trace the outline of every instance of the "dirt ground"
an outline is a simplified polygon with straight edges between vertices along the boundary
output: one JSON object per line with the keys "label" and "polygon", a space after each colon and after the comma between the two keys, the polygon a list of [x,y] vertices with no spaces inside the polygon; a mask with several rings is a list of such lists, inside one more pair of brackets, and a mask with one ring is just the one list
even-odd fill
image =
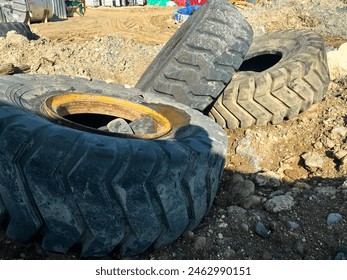
{"label": "dirt ground", "polygon": [[[139,259],[347,259],[347,163],[343,161],[341,156],[347,149],[347,78],[343,77],[331,82],[329,90],[322,102],[296,117],[279,124],[227,131],[230,139],[230,147],[226,166],[218,193],[211,211],[195,231],[186,233],[174,243],[158,250],[151,250],[134,258]],[[143,6],[119,8],[88,8],[85,17],[76,16],[67,20],[31,25],[32,31],[38,36],[37,40],[29,41],[17,34],[10,34],[5,38],[0,38],[0,65],[11,63],[18,67],[27,66],[30,73],[77,76],[134,86],[161,48],[180,26],[171,17],[176,8]],[[299,28],[314,30],[325,38],[327,50],[332,50],[347,41],[347,5],[345,1],[327,1],[272,0],[264,1],[252,8],[238,7],[252,26],[256,36],[282,29]],[[4,230],[0,228],[0,259],[79,259],[78,252],[73,250],[65,255],[47,252],[41,250],[38,239],[26,244],[16,243],[6,237]],[[266,202],[277,196],[290,197],[294,203],[287,210],[276,212],[267,209]],[[254,190],[241,201],[235,200],[233,186],[236,184],[256,186]],[[304,154],[316,155],[320,165],[315,169],[305,164]],[[327,221],[329,213],[341,218],[336,222]],[[106,258],[117,259],[119,255],[115,252]],[[265,230],[259,232],[259,221]]]}

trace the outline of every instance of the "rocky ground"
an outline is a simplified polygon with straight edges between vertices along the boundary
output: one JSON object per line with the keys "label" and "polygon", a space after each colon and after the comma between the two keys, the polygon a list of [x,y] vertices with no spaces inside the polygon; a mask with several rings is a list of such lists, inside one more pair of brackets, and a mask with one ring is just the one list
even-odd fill
{"label": "rocky ground", "polygon": [[[142,259],[347,259],[347,73],[334,68],[330,63],[332,81],[324,100],[296,117],[276,125],[257,126],[229,131],[230,145],[226,166],[217,196],[209,214],[195,230],[186,232],[179,240],[159,250],[151,250],[134,258]],[[94,34],[73,29],[67,36],[63,36],[56,23],[32,25],[32,29],[40,38],[31,42],[13,33],[6,38],[0,38],[0,64],[12,63],[17,66],[28,65],[31,73],[62,74],[105,80],[133,86],[166,41],[179,27],[171,18],[172,8],[154,8],[144,7],[141,13],[139,8],[125,9],[121,13],[139,17],[154,15],[152,19],[145,19],[148,25],[155,23],[155,31],[162,29],[156,41],[153,35],[147,40],[143,38],[149,33],[144,24],[127,26],[128,32],[114,24],[111,34]],[[342,43],[347,42],[347,4],[345,0],[319,1],[273,0],[262,2],[253,8],[239,7],[252,26],[256,35],[289,28],[301,28],[314,30],[325,38],[328,53],[337,49]],[[65,255],[46,252],[40,249],[39,239],[26,244],[16,243],[6,238],[4,230],[0,228],[0,259],[79,259],[78,251],[73,250]],[[99,18],[92,13],[101,13],[102,9],[90,9],[85,18],[73,18],[68,20],[74,25],[80,21]],[[109,14],[117,13],[119,8],[105,10]],[[119,259],[116,252],[106,258]]]}

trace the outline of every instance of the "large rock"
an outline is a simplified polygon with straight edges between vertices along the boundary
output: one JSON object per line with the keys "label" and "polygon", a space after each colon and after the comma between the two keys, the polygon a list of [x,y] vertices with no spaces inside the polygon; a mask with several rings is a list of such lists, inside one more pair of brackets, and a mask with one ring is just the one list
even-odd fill
{"label": "large rock", "polygon": [[270,199],[265,203],[265,207],[267,211],[275,213],[283,211],[287,211],[291,210],[294,204],[294,198],[289,195],[278,195],[280,196],[276,196]]}
{"label": "large rock", "polygon": [[330,73],[331,80],[342,78],[344,78],[347,74],[347,42],[340,46],[338,50],[328,52],[327,55],[328,65]]}

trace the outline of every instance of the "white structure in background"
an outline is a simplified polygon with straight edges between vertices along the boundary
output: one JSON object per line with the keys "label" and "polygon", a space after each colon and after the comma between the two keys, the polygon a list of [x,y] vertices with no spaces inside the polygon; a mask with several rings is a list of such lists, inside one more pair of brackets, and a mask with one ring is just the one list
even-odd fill
{"label": "white structure in background", "polygon": [[145,1],[143,0],[86,0],[86,6],[89,7],[94,7],[105,6],[109,7],[116,6],[114,7],[127,6],[132,6],[141,5],[141,6],[145,4]]}
{"label": "white structure in background", "polygon": [[33,22],[46,22],[54,16],[63,19],[67,19],[65,0],[0,0],[0,21],[11,22],[22,22],[26,23]]}

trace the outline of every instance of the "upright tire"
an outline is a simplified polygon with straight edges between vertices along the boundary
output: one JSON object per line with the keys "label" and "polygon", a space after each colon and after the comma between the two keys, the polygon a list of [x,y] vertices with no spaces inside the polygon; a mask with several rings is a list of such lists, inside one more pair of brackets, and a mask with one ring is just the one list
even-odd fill
{"label": "upright tire", "polygon": [[29,39],[33,39],[33,34],[30,29],[30,28],[27,24],[19,22],[0,22],[0,36],[2,37],[6,37],[7,33],[12,30],[21,35]]}
{"label": "upright tire", "polygon": [[195,12],[180,28],[171,38],[158,54],[139,80],[136,87],[144,91],[166,95],[175,100],[192,108],[202,111],[214,101],[220,94],[229,82],[236,69],[240,66],[252,40],[253,32],[250,26],[238,10],[229,2],[225,0],[210,0]]}
{"label": "upright tire", "polygon": [[320,101],[327,90],[330,80],[323,37],[313,32],[306,30],[285,30],[255,38],[245,59],[239,70],[222,94],[213,105],[209,115],[223,127],[228,128],[248,127],[252,125],[265,125],[269,123],[275,124],[295,116],[311,107],[311,105]]}
{"label": "upright tire", "polygon": [[[62,76],[24,75],[0,76],[0,223],[8,220],[6,233],[9,237],[22,242],[27,241],[37,235],[43,236],[42,246],[46,250],[66,253],[73,245],[81,245],[83,256],[104,256],[115,250],[124,256],[139,254],[152,246],[156,248],[174,241],[185,231],[196,227],[209,210],[217,190],[227,151],[227,138],[222,128],[207,117],[196,111],[176,102],[160,99],[155,95],[100,82]],[[110,97],[145,106],[162,114],[173,124],[172,132],[153,140],[147,140],[98,134],[66,127],[49,119],[43,109],[51,96],[86,92],[93,96]]]}

